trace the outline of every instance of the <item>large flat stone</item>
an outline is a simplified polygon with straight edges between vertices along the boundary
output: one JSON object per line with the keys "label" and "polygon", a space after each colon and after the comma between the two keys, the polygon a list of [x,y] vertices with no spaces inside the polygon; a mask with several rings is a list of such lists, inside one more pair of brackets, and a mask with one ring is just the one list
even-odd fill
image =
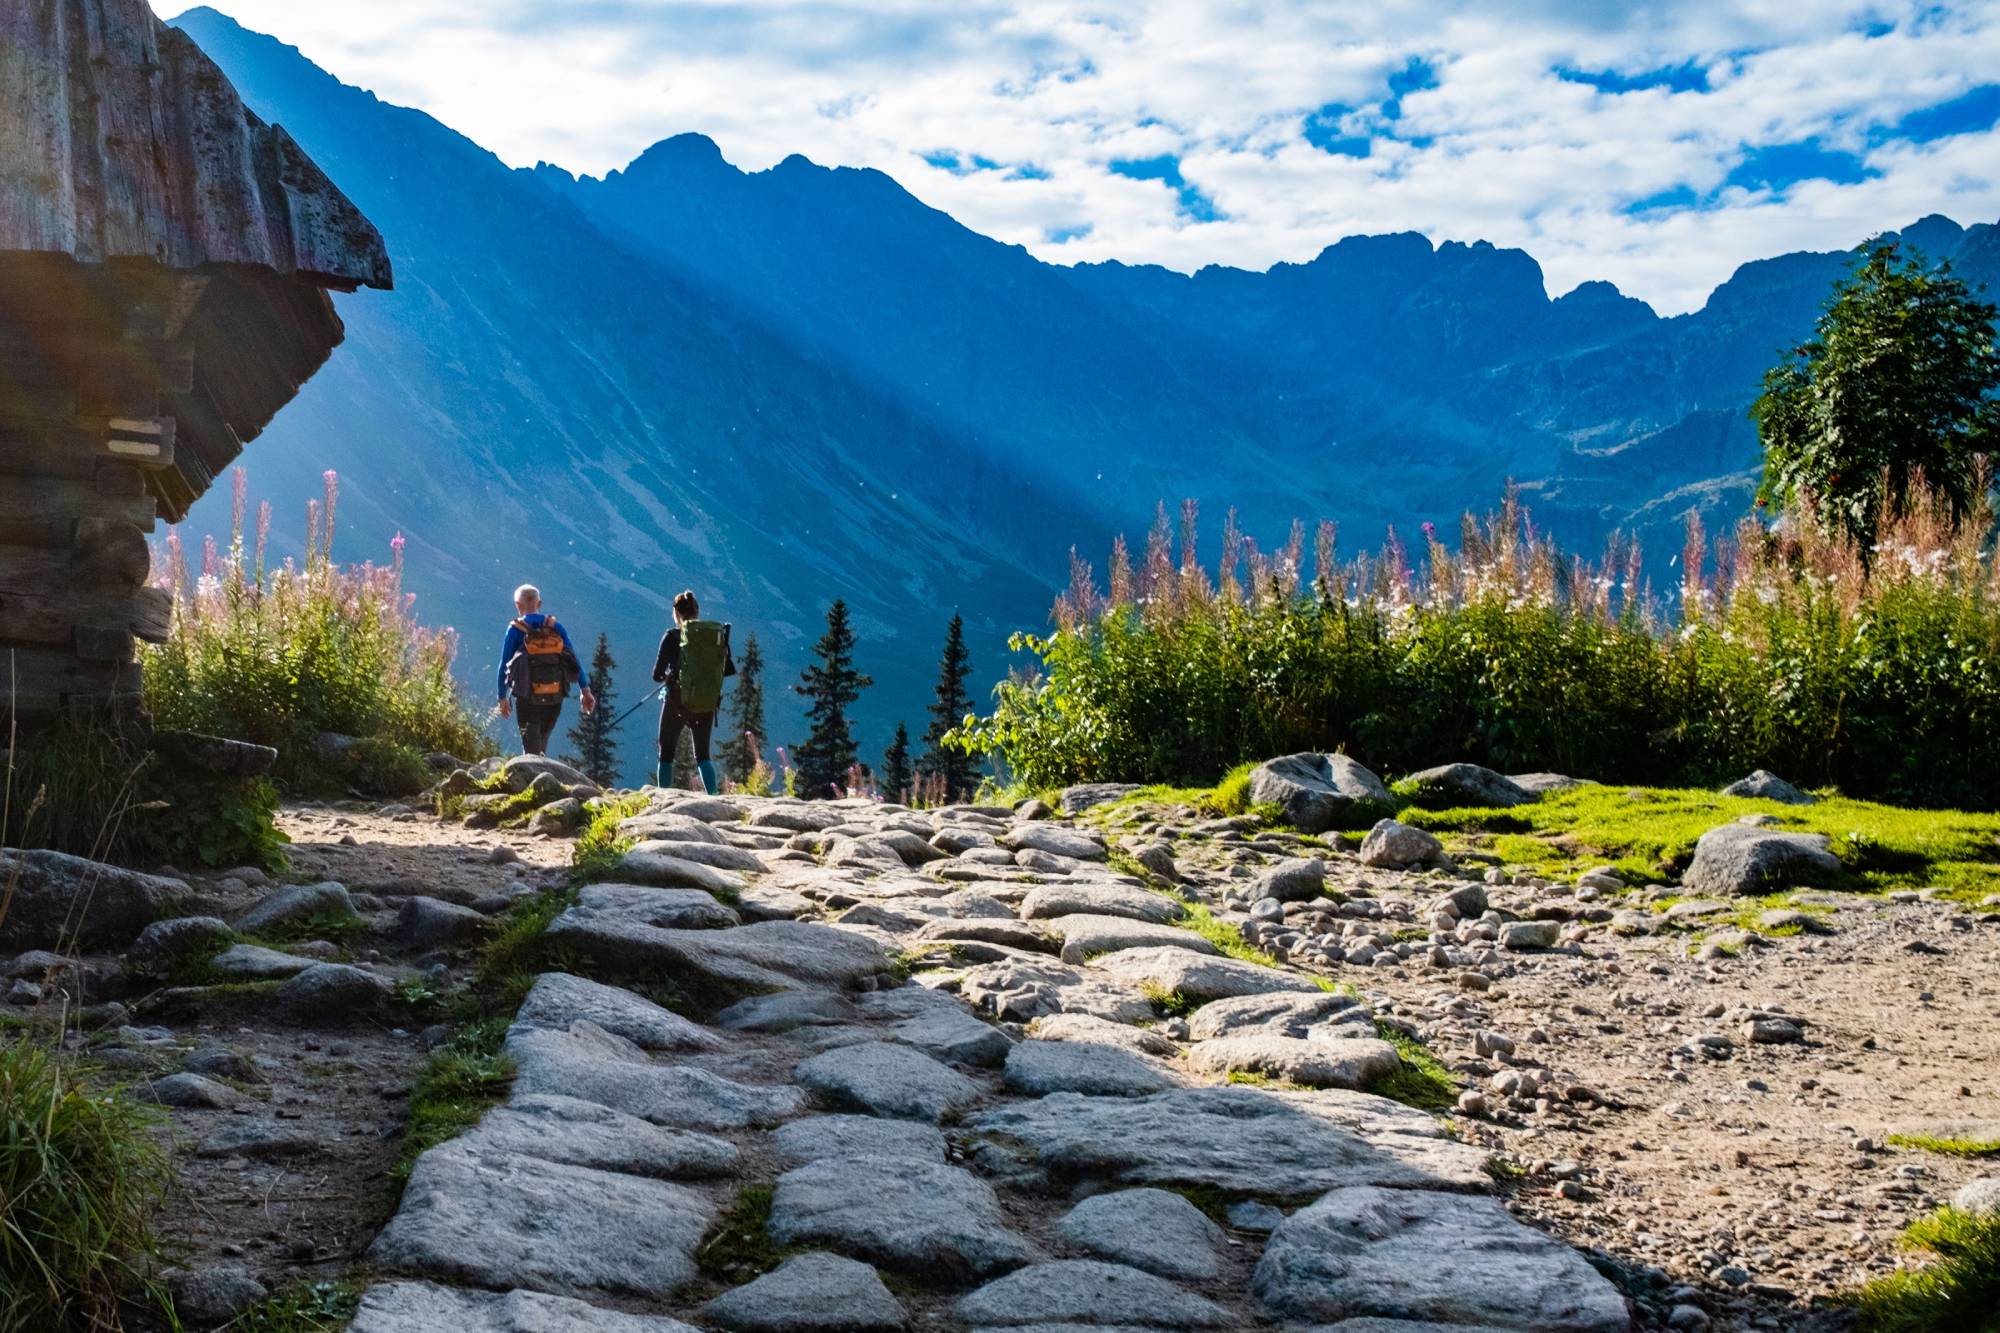
{"label": "large flat stone", "polygon": [[900,1333],[907,1325],[907,1314],[871,1266],[826,1252],[797,1255],[776,1269],[707,1303],[703,1312],[718,1325],[735,1333]]}
{"label": "large flat stone", "polygon": [[1062,938],[1061,959],[1067,963],[1081,963],[1098,955],[1138,948],[1176,949],[1194,954],[1217,955],[1219,951],[1206,939],[1190,930],[1123,917],[1077,914],[1048,919],[1049,930]]}
{"label": "large flat stone", "polygon": [[907,1120],[890,1120],[872,1116],[839,1114],[807,1117],[787,1123],[774,1132],[773,1143],[787,1166],[822,1160],[870,1158],[938,1163],[945,1161],[947,1148],[943,1134],[936,1127]]}
{"label": "large flat stone", "polygon": [[1157,1276],[1127,1266],[1096,1260],[1063,1260],[1032,1265],[988,1283],[957,1301],[954,1312],[961,1321],[984,1328],[1071,1324],[1085,1326],[1115,1324],[1162,1330],[1229,1328],[1233,1319],[1216,1305]]}
{"label": "large flat stone", "polygon": [[288,954],[262,946],[237,942],[208,960],[208,966],[215,976],[227,981],[279,980],[294,976],[312,966],[319,960]]}
{"label": "large flat stone", "polygon": [[1401,1069],[1401,1060],[1391,1043],[1374,1036],[1298,1038],[1277,1033],[1241,1033],[1198,1043],[1188,1048],[1187,1059],[1192,1069],[1213,1074],[1252,1073],[1308,1087],[1360,1089]]}
{"label": "large flat stone", "polygon": [[920,1051],[896,1042],[871,1042],[837,1048],[801,1062],[794,1072],[800,1084],[829,1106],[888,1117],[938,1122],[946,1114],[969,1106],[980,1096],[980,1089],[968,1079]]}
{"label": "large flat stone", "polygon": [[1056,1224],[1058,1232],[1069,1241],[1099,1257],[1162,1276],[1200,1282],[1213,1280],[1221,1274],[1220,1255],[1228,1240],[1223,1230],[1180,1194],[1148,1187],[1097,1194],[1078,1204]]}
{"label": "large flat stone", "polygon": [[740,923],[738,914],[707,890],[699,887],[659,887],[645,884],[605,882],[585,886],[580,892],[577,907],[589,912],[595,919],[674,930],[705,930],[730,928]]}
{"label": "large flat stone", "polygon": [[[1156,1015],[1137,982],[1119,983],[1090,976],[1082,969],[1040,957],[1001,960],[970,969],[961,980],[960,995],[969,1003],[1001,1020],[1027,1021],[1063,1013],[1086,1014],[1114,1022],[1129,1023],[1152,1020]],[[1159,950],[1163,953],[1185,954],[1180,950]]]}
{"label": "large flat stone", "polygon": [[1280,1318],[1329,1321],[1359,1317],[1422,1320],[1549,1333],[1627,1333],[1632,1319],[1623,1296],[1575,1250],[1513,1218],[1496,1200],[1421,1190],[1394,1190],[1362,1186],[1337,1189],[1286,1219],[1272,1235],[1251,1283],[1258,1300]]}
{"label": "large flat stone", "polygon": [[1003,1078],[1007,1089],[1027,1096],[1043,1096],[1060,1091],[1105,1096],[1141,1096],[1178,1086],[1181,1081],[1170,1068],[1152,1057],[1119,1047],[1079,1041],[1030,1041],[1017,1043],[1008,1054]]}
{"label": "large flat stone", "polygon": [[780,1245],[821,1245],[934,1281],[982,1277],[1015,1268],[1038,1257],[1031,1244],[1008,1228],[993,1188],[969,1172],[939,1163],[878,1159],[823,1159],[788,1171],[776,1182],[768,1226],[770,1237]]}
{"label": "large flat stone", "polygon": [[693,843],[712,845],[725,845],[724,834],[706,822],[683,813],[657,810],[630,817],[619,822],[616,832],[623,838],[632,838],[634,842]]}
{"label": "large flat stone", "polygon": [[1247,995],[1286,992],[1319,992],[1320,988],[1303,976],[1235,959],[1202,956],[1183,948],[1141,947],[1117,951],[1091,960],[1091,970],[1134,987],[1147,986],[1180,996],[1187,1003],[1198,1005],[1215,1000]]}
{"label": "large flat stone", "polygon": [[544,1333],[699,1333],[693,1327],[671,1318],[628,1314],[567,1298],[520,1290],[503,1293],[458,1289],[425,1282],[392,1282],[373,1285],[363,1296],[348,1333]]}
{"label": "large flat stone", "polygon": [[638,843],[621,857],[612,871],[620,881],[640,885],[699,889],[720,896],[734,896],[744,887],[745,881],[741,874],[690,859],[680,854],[681,843],[651,841]]}
{"label": "large flat stone", "polygon": [[968,942],[994,944],[1024,951],[1053,954],[1059,949],[1059,940],[1048,931],[1036,925],[1010,919],[978,918],[965,919],[946,918],[923,923],[915,932],[916,939],[922,942]]}
{"label": "large flat stone", "polygon": [[915,984],[863,994],[856,999],[857,1010],[868,1020],[879,1025],[883,1037],[925,1050],[939,1058],[976,1067],[997,1067],[1004,1062],[1013,1041],[1006,1033],[970,1014],[962,1000]]}
{"label": "large flat stone", "polygon": [[648,1051],[718,1050],[726,1044],[721,1036],[685,1018],[628,991],[563,973],[546,973],[539,976],[517,1012],[514,1026],[566,1031],[578,1020],[587,1021]]}
{"label": "large flat stone", "polygon": [[598,1293],[664,1298],[697,1276],[693,1255],[713,1217],[714,1207],[701,1193],[664,1181],[549,1162],[506,1153],[473,1151],[456,1142],[426,1152],[415,1164],[398,1212],[368,1251],[372,1263],[495,1289],[522,1287],[563,1295]]}
{"label": "large flat stone", "polygon": [[1091,1014],[1052,1014],[1035,1020],[1028,1027],[1030,1037],[1041,1041],[1081,1042],[1121,1048],[1135,1053],[1171,1059],[1179,1053],[1179,1045],[1156,1029],[1102,1019]]}
{"label": "large flat stone", "polygon": [[1041,822],[1031,822],[1015,826],[998,839],[999,845],[1013,851],[1033,850],[1084,861],[1104,861],[1108,854],[1105,844],[1096,837],[1072,828]]}
{"label": "large flat stone", "polygon": [[488,1112],[476,1126],[459,1140],[468,1150],[537,1157],[544,1161],[667,1179],[712,1178],[729,1174],[737,1166],[738,1150],[731,1143],[705,1134],[666,1128],[598,1103],[549,1094],[528,1094]]}
{"label": "large flat stone", "polygon": [[853,989],[888,972],[888,957],[883,947],[854,933],[807,922],[768,921],[722,930],[669,930],[618,919],[581,901],[556,919],[544,936],[551,947],[571,949],[601,967],[663,973],[711,988],[758,991],[812,987]]}
{"label": "large flat stone", "polygon": [[736,1031],[779,1033],[806,1027],[846,1024],[858,1020],[860,1011],[849,997],[829,992],[809,991],[785,991],[749,997],[716,1013],[712,1020],[716,1027]]}
{"label": "large flat stone", "polygon": [[314,884],[288,885],[274,890],[255,906],[238,916],[232,924],[238,933],[253,935],[295,926],[321,918],[350,919],[356,915],[350,895],[343,885],[332,881]]}
{"label": "large flat stone", "polygon": [[1202,1006],[1189,1018],[1189,1038],[1200,1041],[1257,1031],[1299,1038],[1328,1026],[1361,1026],[1366,1032],[1374,1031],[1367,1011],[1354,997],[1316,990],[1309,992],[1276,992],[1215,1000]]}
{"label": "large flat stone", "polygon": [[1158,924],[1174,921],[1185,915],[1185,908],[1171,898],[1139,888],[1113,883],[1089,883],[1041,884],[1028,890],[1018,912],[1023,919],[1046,919],[1077,915],[1126,918]]}
{"label": "large flat stone", "polygon": [[634,1045],[581,1020],[569,1030],[511,1029],[503,1049],[516,1063],[515,1095],[567,1096],[597,1103],[658,1124],[683,1129],[716,1130],[773,1125],[804,1110],[805,1098],[795,1087],[747,1085],[698,1068],[655,1064]]}
{"label": "large flat stone", "polygon": [[1179,1089],[1138,1098],[1087,1097],[1068,1092],[975,1113],[964,1124],[974,1135],[992,1136],[978,1147],[980,1163],[1015,1176],[1043,1176],[1054,1184],[1094,1181],[1140,1185],[1204,1185],[1243,1195],[1305,1195],[1356,1183],[1407,1188],[1485,1190],[1491,1183],[1484,1170],[1488,1155],[1474,1147],[1439,1137],[1400,1132],[1399,1114],[1409,1109],[1380,1098],[1346,1095],[1395,1108],[1372,1127],[1360,1112],[1344,1123],[1296,1101],[1248,1087]]}

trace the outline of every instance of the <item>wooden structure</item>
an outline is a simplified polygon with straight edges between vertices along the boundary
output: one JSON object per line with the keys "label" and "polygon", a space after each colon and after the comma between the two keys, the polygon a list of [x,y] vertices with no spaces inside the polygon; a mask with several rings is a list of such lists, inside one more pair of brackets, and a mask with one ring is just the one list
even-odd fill
{"label": "wooden structure", "polygon": [[24,725],[84,704],[132,716],[139,686],[133,639],[164,636],[170,609],[167,593],[149,586],[148,534],[159,517],[175,522],[327,358],[344,334],[328,292],[392,286],[382,237],[283,130],[251,114],[220,69],[185,35],[159,23],[144,0],[0,0],[0,737],[9,711]]}

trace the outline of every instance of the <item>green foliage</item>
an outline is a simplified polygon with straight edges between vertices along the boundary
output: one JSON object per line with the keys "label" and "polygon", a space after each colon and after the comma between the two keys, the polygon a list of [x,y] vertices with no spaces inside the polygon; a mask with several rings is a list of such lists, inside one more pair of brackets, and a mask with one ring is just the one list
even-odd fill
{"label": "green foliage", "polygon": [[1916,256],[1900,257],[1896,245],[1875,244],[1858,251],[1847,278],[1837,284],[1816,327],[1816,335],[1765,375],[1763,393],[1751,409],[1765,449],[1765,472],[1758,502],[1803,507],[1814,523],[1866,546],[1875,542],[1878,515],[1901,508],[1918,480],[1962,517],[1989,483],[1978,458],[2000,441],[2000,353],[1995,347],[1995,306],[1975,299],[1971,288],[1943,265],[1931,270]]}
{"label": "green foliage", "polygon": [[1370,1083],[1366,1090],[1420,1109],[1443,1110],[1455,1105],[1459,1090],[1457,1082],[1450,1072],[1422,1042],[1391,1026],[1377,1022],[1378,1035],[1394,1047],[1402,1062],[1399,1069]]}
{"label": "green foliage", "polygon": [[362,1292],[359,1286],[351,1282],[321,1281],[293,1286],[256,1305],[226,1326],[233,1333],[334,1333],[347,1327],[358,1307]]}
{"label": "green foliage", "polygon": [[526,973],[537,964],[541,938],[550,923],[577,900],[574,888],[541,893],[513,906],[484,947],[477,976],[477,986],[489,987],[508,977]]}
{"label": "green foliage", "polygon": [[585,683],[595,697],[595,709],[582,715],[566,734],[576,753],[569,761],[600,787],[612,786],[617,780],[617,742],[612,728],[616,717],[613,701],[615,694],[613,674],[617,664],[610,650],[607,635],[600,632]]}
{"label": "green foliage", "polygon": [[1219,586],[1190,556],[1172,561],[1161,536],[1140,573],[1114,565],[1111,595],[1099,592],[1084,569],[1057,608],[1058,629],[1048,637],[1016,636],[1038,666],[996,687],[994,712],[954,732],[953,744],[1001,756],[1014,782],[1033,790],[1090,780],[1183,784],[1277,754],[1343,749],[1385,775],[1467,760],[1508,772],[1545,769],[1621,783],[1710,785],[1765,767],[1803,784],[1916,804],[2000,808],[2000,569],[1983,500],[1954,525],[1947,502],[1920,493],[1882,524],[1872,565],[1855,543],[1810,528],[1774,535],[1751,523],[1716,548],[1715,576],[1707,575],[1710,542],[1691,527],[1677,616],[1645,597],[1634,551],[1620,546],[1597,565],[1566,556],[1534,532],[1512,494],[1488,520],[1466,519],[1456,551],[1427,535],[1425,553],[1413,556],[1392,536],[1379,555],[1341,564],[1326,533],[1313,582],[1303,582],[1296,550],[1258,566],[1246,590],[1225,561]]}
{"label": "green foliage", "polygon": [[2000,1141],[1975,1140],[1918,1135],[1890,1134],[1886,1140],[1891,1145],[1946,1155],[1974,1158],[2000,1156]]}
{"label": "green foliage", "polygon": [[507,1027],[504,1019],[476,1024],[462,1030],[431,1055],[412,1088],[403,1149],[391,1176],[399,1182],[406,1180],[418,1157],[424,1152],[467,1131],[506,1096],[515,1075],[514,1064],[499,1051]]}
{"label": "green foliage", "polygon": [[618,826],[622,822],[647,810],[647,798],[635,793],[622,798],[601,800],[592,812],[588,823],[576,841],[572,855],[572,878],[585,882],[608,878],[614,872],[617,862],[636,841],[619,833]]}
{"label": "green foliage", "polygon": [[775,1189],[769,1183],[744,1184],[729,1209],[719,1218],[696,1253],[697,1266],[711,1279],[739,1285],[774,1269],[796,1251],[774,1243],[767,1228]]}
{"label": "green foliage", "polygon": [[977,785],[976,761],[965,749],[944,742],[973,710],[967,686],[972,664],[965,641],[962,615],[954,614],[948,626],[932,703],[928,707],[930,722],[922,736],[926,749],[919,763],[919,770],[942,781],[944,801],[961,800]]}
{"label": "green foliage", "polygon": [[185,867],[227,867],[251,865],[275,871],[287,865],[282,849],[291,841],[274,823],[281,798],[275,784],[265,779],[227,779],[167,773],[162,766],[149,766],[144,783],[147,802],[138,814],[134,827],[136,859]]}
{"label": "green foliage", "polygon": [[1921,1267],[1903,1270],[1872,1281],[1849,1297],[1864,1333],[1996,1333],[2000,1328],[2000,1214],[1974,1215],[1947,1206],[1911,1225],[1901,1239],[1906,1249],[1931,1253],[1933,1260]]}
{"label": "green foliage", "polygon": [[[494,747],[450,671],[456,637],[426,628],[416,619],[402,587],[402,540],[396,538],[390,565],[339,566],[331,556],[337,486],[328,472],[325,502],[309,504],[305,562],[267,569],[264,551],[269,506],[260,513],[253,546],[245,546],[242,477],[238,471],[236,521],[226,551],[208,543],[198,569],[192,569],[175,532],[166,539],[163,576],[176,601],[169,641],[142,650],[147,705],[161,727],[220,735],[275,746],[281,754],[273,777],[288,791],[333,792],[351,788],[384,795],[407,795],[429,779],[410,762],[438,749],[468,759],[492,754]],[[360,751],[320,743],[327,733],[362,739]]]}
{"label": "green foliage", "polygon": [[1827,795],[1813,805],[1797,806],[1766,800],[1723,796],[1709,790],[1629,788],[1605,785],[1571,788],[1506,811],[1471,808],[1402,811],[1402,820],[1447,836],[1448,845],[1476,845],[1505,861],[1551,874],[1578,872],[1592,865],[1612,864],[1629,879],[1660,882],[1686,864],[1701,833],[1750,813],[1775,816],[1786,830],[1824,833],[1849,874],[1848,882],[1821,887],[1882,889],[1939,886],[1960,897],[2000,888],[2000,814],[1902,808]]}
{"label": "green foliage", "polygon": [[759,643],[754,633],[747,637],[743,652],[737,663],[731,707],[731,733],[717,748],[728,779],[756,795],[769,795],[771,775],[762,758],[762,743],[765,731],[762,673],[764,663]]}
{"label": "green foliage", "polygon": [[0,1049],[0,1333],[39,1333],[65,1327],[115,1327],[118,1301],[139,1286],[154,1248],[149,1220],[172,1178],[151,1134],[154,1121],[147,1109],[128,1100],[89,1089],[66,1058],[31,1040],[19,1040]]}
{"label": "green foliage", "polygon": [[[794,754],[797,793],[814,800],[843,795],[849,783],[849,774],[856,764],[856,748],[847,712],[873,680],[853,667],[854,638],[845,601],[835,598],[827,614],[827,631],[815,645],[816,661],[805,669],[794,691],[810,701],[807,711],[812,726],[807,741],[799,746]],[[788,795],[794,783],[787,774]]]}

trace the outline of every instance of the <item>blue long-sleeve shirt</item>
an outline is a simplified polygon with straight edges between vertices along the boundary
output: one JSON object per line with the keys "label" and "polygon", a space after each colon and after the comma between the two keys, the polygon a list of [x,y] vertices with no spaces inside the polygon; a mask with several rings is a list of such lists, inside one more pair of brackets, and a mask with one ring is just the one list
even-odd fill
{"label": "blue long-sleeve shirt", "polygon": [[[508,664],[524,648],[525,634],[511,621],[503,640],[497,675],[497,698],[505,699],[509,695]],[[533,612],[520,617],[521,621],[532,627],[538,627],[549,618],[544,612]],[[575,653],[566,629],[558,623],[556,628],[565,646]]]}

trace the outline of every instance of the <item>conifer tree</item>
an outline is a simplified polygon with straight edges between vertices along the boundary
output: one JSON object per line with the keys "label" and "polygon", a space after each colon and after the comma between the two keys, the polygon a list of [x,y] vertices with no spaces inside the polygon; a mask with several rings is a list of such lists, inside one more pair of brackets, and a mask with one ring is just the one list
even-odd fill
{"label": "conifer tree", "polygon": [[910,738],[905,724],[898,721],[892,742],[884,754],[880,774],[880,784],[884,798],[893,801],[906,801],[912,778],[910,759]]}
{"label": "conifer tree", "polygon": [[727,778],[739,784],[748,780],[759,759],[765,737],[764,702],[761,675],[764,663],[756,636],[751,634],[737,663],[731,711],[731,735],[718,747]]}
{"label": "conifer tree", "polygon": [[932,705],[928,706],[931,721],[922,738],[927,748],[919,766],[923,772],[943,777],[948,801],[964,798],[975,786],[974,759],[967,753],[941,745],[944,735],[960,725],[971,707],[966,685],[972,667],[964,640],[962,615],[955,614],[949,624]]}
{"label": "conifer tree", "polygon": [[611,786],[617,778],[617,745],[612,729],[615,712],[612,674],[617,664],[609,648],[607,634],[600,633],[590,664],[588,679],[597,704],[594,711],[581,717],[567,732],[567,738],[575,751],[566,760],[600,786]]}
{"label": "conifer tree", "polygon": [[809,700],[808,712],[811,728],[808,738],[794,753],[798,796],[822,800],[836,795],[856,762],[857,749],[847,711],[873,679],[854,670],[853,653],[855,642],[844,600],[836,599],[828,610],[826,634],[815,645],[816,662],[806,668],[793,691]]}

